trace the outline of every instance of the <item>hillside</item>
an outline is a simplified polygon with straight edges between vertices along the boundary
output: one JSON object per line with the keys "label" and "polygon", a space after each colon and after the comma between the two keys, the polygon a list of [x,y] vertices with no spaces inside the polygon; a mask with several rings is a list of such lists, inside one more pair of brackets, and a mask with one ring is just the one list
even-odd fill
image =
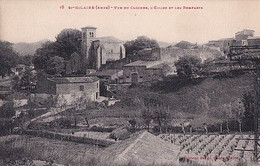
{"label": "hillside", "polygon": [[[187,83],[185,86],[183,82],[171,80],[159,82],[151,87],[152,88],[137,87],[130,89],[126,94],[127,98],[131,98],[126,101],[147,100],[153,103],[160,103],[164,105],[168,105],[173,116],[176,117],[177,114],[181,113],[188,116],[191,115],[196,118],[202,115],[208,111],[210,115],[220,110],[224,104],[231,104],[240,99],[241,100],[244,93],[249,91],[253,89],[253,84],[254,80],[252,76],[246,75],[242,75],[234,78],[226,78],[218,79],[208,78],[201,80],[196,83]],[[209,110],[205,110],[205,105],[208,105]]]}
{"label": "hillside", "polygon": [[19,54],[19,55],[23,56],[28,55],[34,55],[37,49],[41,47],[43,43],[48,42],[46,41],[50,41],[47,39],[43,39],[45,40],[41,40],[36,42],[28,43],[24,42],[16,43],[13,45],[14,50],[18,52]]}

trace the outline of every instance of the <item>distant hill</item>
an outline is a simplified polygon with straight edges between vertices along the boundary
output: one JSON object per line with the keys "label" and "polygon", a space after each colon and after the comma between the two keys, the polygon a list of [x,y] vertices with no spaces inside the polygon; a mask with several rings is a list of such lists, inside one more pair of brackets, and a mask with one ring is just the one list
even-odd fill
{"label": "distant hill", "polygon": [[50,41],[47,39],[43,39],[45,40],[41,40],[36,42],[28,43],[24,42],[16,43],[13,45],[14,50],[18,52],[20,56],[30,55],[34,55],[37,49],[41,47],[43,43],[48,42],[46,41]]}

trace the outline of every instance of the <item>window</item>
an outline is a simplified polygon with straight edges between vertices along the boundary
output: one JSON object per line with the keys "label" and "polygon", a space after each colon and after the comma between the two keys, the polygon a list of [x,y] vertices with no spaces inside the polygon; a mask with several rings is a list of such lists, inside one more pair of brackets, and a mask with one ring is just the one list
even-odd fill
{"label": "window", "polygon": [[140,78],[143,78],[143,76],[140,76]]}
{"label": "window", "polygon": [[98,89],[99,85],[97,82],[97,87]]}
{"label": "window", "polygon": [[127,76],[127,78],[130,78],[130,76]]}
{"label": "window", "polygon": [[111,53],[113,53],[113,49],[111,49]]}
{"label": "window", "polygon": [[89,35],[90,37],[94,37],[94,32],[90,32]]}
{"label": "window", "polygon": [[84,85],[80,85],[79,88],[80,91],[84,91]]}
{"label": "window", "polygon": [[83,38],[87,37],[86,36],[86,32],[83,32]]}

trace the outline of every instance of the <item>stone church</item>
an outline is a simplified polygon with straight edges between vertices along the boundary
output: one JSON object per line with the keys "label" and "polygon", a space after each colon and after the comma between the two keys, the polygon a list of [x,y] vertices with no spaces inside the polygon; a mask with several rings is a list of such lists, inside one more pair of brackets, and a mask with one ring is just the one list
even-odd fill
{"label": "stone church", "polygon": [[113,37],[99,37],[101,38],[96,37],[96,29],[98,28],[92,27],[83,27],[85,28],[81,28],[82,32],[82,36],[81,40],[82,46],[81,53],[75,52],[71,55],[71,57],[66,63],[66,74],[70,75],[73,74],[88,74],[89,71],[94,70],[99,70],[101,67],[103,65],[110,61],[114,61],[125,58],[125,49],[123,45],[124,43],[118,39],[117,39]]}

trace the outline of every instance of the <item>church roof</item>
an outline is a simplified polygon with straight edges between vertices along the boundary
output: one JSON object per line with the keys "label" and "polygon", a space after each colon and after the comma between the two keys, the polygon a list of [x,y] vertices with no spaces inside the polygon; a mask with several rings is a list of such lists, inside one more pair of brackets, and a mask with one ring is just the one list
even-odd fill
{"label": "church roof", "polygon": [[95,82],[99,80],[97,77],[61,77],[59,78],[46,78],[50,81],[52,81],[58,84],[62,84],[75,83],[90,83]]}
{"label": "church roof", "polygon": [[90,26],[87,26],[82,28],[80,29],[98,29],[96,27]]}
{"label": "church roof", "polygon": [[96,39],[99,40],[103,43],[119,43],[124,42],[112,36],[106,36],[104,37],[100,37]]}
{"label": "church roof", "polygon": [[130,162],[134,162],[135,165],[142,165],[175,164],[178,157],[179,147],[163,140],[160,138],[146,131],[142,131],[132,135],[129,139],[121,141],[106,148],[100,155],[100,162],[103,162],[109,165],[124,165]]}

